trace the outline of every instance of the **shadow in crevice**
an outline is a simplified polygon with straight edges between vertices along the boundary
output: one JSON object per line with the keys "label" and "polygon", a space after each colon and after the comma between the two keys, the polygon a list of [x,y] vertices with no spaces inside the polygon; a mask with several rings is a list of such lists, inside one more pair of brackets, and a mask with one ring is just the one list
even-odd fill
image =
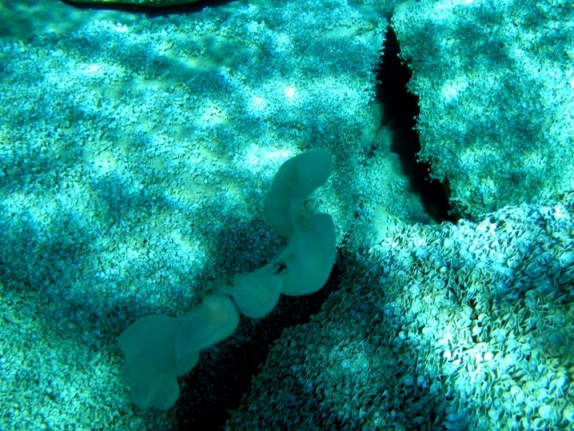
{"label": "shadow in crevice", "polygon": [[399,56],[400,50],[399,42],[393,29],[389,25],[384,44],[384,53],[382,57],[377,76],[377,99],[383,104],[385,113],[385,124],[393,129],[393,137],[390,150],[398,155],[403,173],[409,178],[411,188],[419,195],[426,212],[437,222],[447,221],[455,222],[459,219],[451,210],[448,198],[448,180],[444,183],[429,179],[430,164],[421,162],[416,158],[421,148],[418,133],[415,128],[419,112],[418,97],[407,90],[407,86],[412,74],[406,63],[402,62]]}
{"label": "shadow in crevice", "polygon": [[309,322],[312,315],[317,314],[322,305],[342,281],[343,271],[341,265],[335,265],[329,279],[324,287],[314,294],[292,297],[281,295],[278,306],[268,315],[260,319],[249,319],[242,316],[240,324],[233,336],[212,348],[202,351],[200,361],[190,374],[180,379],[185,385],[176,407],[177,426],[176,431],[200,429],[204,431],[220,431],[225,429],[226,422],[231,416],[231,411],[240,408],[243,397],[248,393],[253,379],[260,371],[274,344],[286,329]]}
{"label": "shadow in crevice", "polygon": [[201,0],[183,4],[176,4],[161,6],[157,6],[141,4],[135,4],[116,2],[111,2],[87,3],[70,0],[61,0],[66,4],[78,9],[101,10],[114,10],[122,12],[135,13],[141,13],[150,18],[161,16],[199,12],[205,8],[213,8],[230,3],[230,0]]}

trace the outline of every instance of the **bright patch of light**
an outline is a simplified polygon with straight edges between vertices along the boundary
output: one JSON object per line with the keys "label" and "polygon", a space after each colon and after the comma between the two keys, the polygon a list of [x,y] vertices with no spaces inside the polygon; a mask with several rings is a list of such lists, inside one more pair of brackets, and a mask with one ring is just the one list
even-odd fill
{"label": "bright patch of light", "polygon": [[266,151],[265,154],[265,159],[268,161],[285,160],[295,155],[288,151],[284,150],[272,150],[270,151]]}
{"label": "bright patch of light", "polygon": [[202,122],[204,126],[211,126],[216,124],[220,124],[225,122],[226,116],[224,110],[218,107],[214,106],[207,106],[203,113],[201,117]]}
{"label": "bright patch of light", "polygon": [[447,102],[452,100],[458,96],[462,92],[466,89],[468,85],[466,81],[451,81],[444,84],[441,91],[443,97]]}
{"label": "bright patch of light", "polygon": [[288,35],[283,33],[281,33],[276,36],[275,42],[275,46],[278,52],[285,52],[293,48],[291,41]]}
{"label": "bright patch of light", "polygon": [[564,210],[564,208],[560,206],[556,206],[554,210],[554,216],[557,220],[561,220],[564,219],[567,214]]}
{"label": "bright patch of light", "polygon": [[261,111],[265,109],[267,107],[267,103],[265,101],[262,97],[253,97],[251,100],[249,105],[251,110],[256,111]]}
{"label": "bright patch of light", "polygon": [[114,157],[112,152],[108,151],[103,151],[97,155],[94,159],[94,163],[95,167],[99,172],[101,174],[106,174],[110,172],[116,168],[117,162]]}
{"label": "bright patch of light", "polygon": [[98,76],[102,75],[103,71],[100,65],[96,64],[85,64],[81,66],[80,67],[80,72],[85,75]]}
{"label": "bright patch of light", "polygon": [[121,23],[116,23],[112,28],[118,32],[123,33],[124,33],[128,31],[128,27],[125,25],[119,24]]}
{"label": "bright patch of light", "polygon": [[282,162],[295,155],[290,152],[285,150],[278,150],[265,146],[261,146],[257,144],[250,144],[244,157],[244,166],[252,172],[257,172],[265,166],[271,166],[275,168],[277,167],[277,161]]}
{"label": "bright patch of light", "polygon": [[259,147],[258,145],[251,145],[248,152],[247,157],[248,164],[251,166],[255,166],[258,165],[260,160]]}
{"label": "bright patch of light", "polygon": [[289,86],[285,88],[284,93],[285,97],[290,100],[294,99],[296,92],[295,88],[291,86]]}

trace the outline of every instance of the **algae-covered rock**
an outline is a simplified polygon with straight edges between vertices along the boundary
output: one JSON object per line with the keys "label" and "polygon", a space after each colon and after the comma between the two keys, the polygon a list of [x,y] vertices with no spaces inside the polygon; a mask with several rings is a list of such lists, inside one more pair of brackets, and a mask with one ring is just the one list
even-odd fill
{"label": "algae-covered rock", "polygon": [[448,180],[451,202],[456,210],[464,216],[479,219],[482,214],[520,203],[537,201],[572,190],[574,173],[573,157],[574,123],[572,116],[574,95],[574,72],[571,66],[574,53],[574,42],[571,29],[574,22],[574,8],[571,2],[531,2],[527,4],[514,0],[497,1],[496,7],[480,2],[428,1],[405,3],[393,13],[392,24],[401,46],[401,55],[414,73],[408,85],[411,92],[419,97],[420,115],[417,120],[421,144],[420,159],[431,163],[431,176],[442,181]]}
{"label": "algae-covered rock", "polygon": [[574,198],[570,195],[546,205],[525,204],[500,210],[477,223],[462,219],[457,225],[446,223],[436,226],[415,225],[398,227],[380,244],[342,263],[349,269],[338,291],[333,292],[318,314],[307,324],[287,329],[276,342],[238,409],[232,412],[225,429],[237,431],[257,429],[354,430],[462,430],[527,429],[535,425],[541,429],[571,429],[574,425],[574,401],[568,390],[573,368],[574,257],[570,232],[574,225]]}

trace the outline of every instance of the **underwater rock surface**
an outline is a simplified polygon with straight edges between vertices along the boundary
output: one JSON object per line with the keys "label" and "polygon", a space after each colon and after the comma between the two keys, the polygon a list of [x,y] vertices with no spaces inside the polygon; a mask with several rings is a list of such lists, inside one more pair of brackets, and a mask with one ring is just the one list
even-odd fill
{"label": "underwater rock surface", "polygon": [[[0,11],[6,24],[0,33],[0,378],[0,429],[184,430],[188,414],[200,419],[219,407],[218,428],[224,427],[226,409],[234,409],[227,429],[493,429],[497,423],[509,428],[570,429],[574,427],[573,297],[572,98],[572,2],[556,0],[531,3],[444,0],[409,2],[367,0],[358,5],[345,0],[241,1],[198,12],[158,16],[57,4],[49,15],[44,1],[23,0]],[[248,382],[258,367],[245,369],[245,357],[273,342],[254,333],[281,333],[287,319],[280,312],[304,315],[309,309],[281,302],[266,320],[243,319],[234,337],[202,354],[201,365],[182,384],[182,399],[170,412],[136,409],[118,372],[123,364],[116,337],[136,319],[152,313],[181,316],[198,304],[217,279],[260,267],[285,244],[263,222],[261,203],[281,162],[310,148],[327,148],[334,160],[334,171],[326,185],[309,199],[307,211],[332,213],[339,241],[335,291],[310,323],[285,330],[249,389],[226,377],[234,371]],[[375,100],[376,72],[388,22],[396,29],[403,56],[415,74],[409,88],[420,97],[419,134],[434,176],[447,179],[453,205],[465,216],[457,225],[432,223],[389,144],[396,135],[382,113],[393,109]],[[231,389],[240,393],[234,404],[221,404]]]}
{"label": "underwater rock surface", "polygon": [[306,325],[288,329],[274,347],[241,406],[226,425],[228,430],[273,429],[405,429],[489,430],[498,429],[571,429],[574,425],[573,373],[574,369],[574,194],[545,206],[527,205],[506,208],[490,215],[479,223],[461,221],[458,225],[444,224],[437,227],[419,225],[398,227],[385,241],[344,264],[349,269],[341,288],[331,295],[319,314]]}
{"label": "underwater rock surface", "polygon": [[494,3],[483,1],[440,1],[422,0],[417,2],[407,2],[396,8],[391,21],[401,45],[401,55],[414,73],[408,89],[420,98],[420,114],[417,124],[421,142],[421,159],[432,163],[431,175],[441,181],[448,181],[452,205],[463,216],[479,219],[481,214],[524,202],[542,201],[574,189],[574,4],[567,1],[548,1],[527,3],[514,0],[505,0]]}

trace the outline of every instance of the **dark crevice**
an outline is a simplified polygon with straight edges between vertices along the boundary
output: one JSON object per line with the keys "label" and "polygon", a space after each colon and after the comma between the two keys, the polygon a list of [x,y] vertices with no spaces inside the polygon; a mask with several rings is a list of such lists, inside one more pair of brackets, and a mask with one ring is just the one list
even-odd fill
{"label": "dark crevice", "polygon": [[116,3],[102,1],[99,3],[83,3],[72,0],[61,0],[65,3],[78,9],[95,10],[113,10],[132,13],[140,13],[150,18],[161,16],[167,16],[175,14],[179,15],[186,13],[192,13],[199,12],[207,7],[212,8],[228,4],[232,0],[200,0],[195,2],[177,5],[173,5],[159,6],[121,3],[120,0]]}
{"label": "dark crevice", "polygon": [[261,319],[249,319],[242,316],[240,325],[233,336],[212,348],[202,351],[199,363],[191,372],[179,381],[186,386],[176,404],[176,414],[178,425],[175,431],[186,430],[220,431],[225,429],[225,423],[230,417],[230,412],[240,407],[242,398],[249,390],[253,378],[259,374],[262,365],[266,360],[274,343],[286,329],[309,322],[312,315],[317,314],[329,295],[340,285],[343,276],[340,265],[336,264],[325,286],[316,293],[294,297],[281,295],[279,304],[270,314]]}
{"label": "dark crevice", "polygon": [[384,52],[377,75],[377,98],[384,106],[384,125],[391,128],[393,132],[391,151],[398,155],[403,173],[409,178],[412,190],[419,195],[425,210],[437,222],[448,221],[455,222],[459,219],[451,210],[448,198],[448,183],[443,183],[429,178],[430,164],[418,161],[417,156],[421,148],[418,133],[415,129],[416,119],[420,113],[418,97],[407,90],[407,84],[413,75],[407,65],[403,63],[399,56],[400,48],[397,37],[393,29],[389,25],[384,44]]}

